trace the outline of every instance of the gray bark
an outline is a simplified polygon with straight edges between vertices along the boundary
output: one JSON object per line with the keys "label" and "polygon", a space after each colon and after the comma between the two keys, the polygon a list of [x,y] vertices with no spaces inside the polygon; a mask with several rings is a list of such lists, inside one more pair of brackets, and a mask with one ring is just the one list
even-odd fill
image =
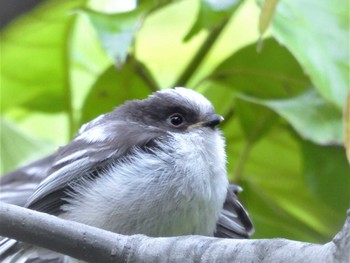
{"label": "gray bark", "polygon": [[346,222],[342,230],[328,243],[321,245],[278,238],[274,239],[257,239],[245,240],[223,239],[199,236],[187,236],[164,238],[152,238],[142,235],[124,236],[78,223],[60,219],[56,217],[12,205],[0,203],[0,235],[12,238],[56,251],[89,262],[195,262],[305,262],[310,263],[315,262],[339,262],[350,263],[350,210],[348,210]]}

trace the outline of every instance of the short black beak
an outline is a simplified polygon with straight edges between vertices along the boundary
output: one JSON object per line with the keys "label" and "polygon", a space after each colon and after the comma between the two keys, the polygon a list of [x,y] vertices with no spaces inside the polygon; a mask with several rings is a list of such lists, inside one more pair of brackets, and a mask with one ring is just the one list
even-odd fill
{"label": "short black beak", "polygon": [[213,128],[222,122],[224,119],[223,117],[217,114],[214,114],[210,116],[207,121],[203,122],[203,127],[209,127]]}

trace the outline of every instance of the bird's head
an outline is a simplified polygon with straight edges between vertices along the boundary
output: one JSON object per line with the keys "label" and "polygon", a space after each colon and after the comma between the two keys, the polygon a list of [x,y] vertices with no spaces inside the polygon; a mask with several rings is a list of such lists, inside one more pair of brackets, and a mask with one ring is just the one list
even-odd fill
{"label": "bird's head", "polygon": [[202,95],[190,89],[182,88],[177,88],[159,91],[154,93],[144,100],[138,100],[130,101],[117,109],[118,115],[127,118],[127,120],[142,123],[143,125],[156,127],[165,130],[175,132],[185,132],[193,129],[206,127],[214,129],[217,125],[223,121],[223,117],[215,113],[212,104]]}

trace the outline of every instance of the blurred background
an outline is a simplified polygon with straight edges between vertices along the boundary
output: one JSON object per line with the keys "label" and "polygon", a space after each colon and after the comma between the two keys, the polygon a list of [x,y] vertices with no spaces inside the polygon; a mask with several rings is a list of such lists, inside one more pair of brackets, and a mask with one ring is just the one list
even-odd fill
{"label": "blurred background", "polygon": [[1,158],[1,174],[53,152],[59,146],[67,143],[82,124],[130,99],[142,99],[155,90],[184,85],[204,94],[214,105],[218,113],[226,118],[221,127],[227,140],[228,176],[231,182],[241,185],[245,190],[239,195],[254,223],[256,231],[253,238],[281,237],[319,243],[328,241],[339,231],[346,217],[346,209],[350,207],[350,169],[344,146],[349,141],[349,109],[345,108],[349,87],[349,2],[340,0],[268,0],[264,1],[244,0],[209,0],[155,1],[79,0],[1,1]]}

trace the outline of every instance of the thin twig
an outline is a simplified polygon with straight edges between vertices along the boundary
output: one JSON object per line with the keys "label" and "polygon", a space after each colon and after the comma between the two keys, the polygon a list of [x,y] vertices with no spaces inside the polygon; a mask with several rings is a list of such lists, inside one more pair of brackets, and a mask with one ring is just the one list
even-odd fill
{"label": "thin twig", "polygon": [[224,21],[211,31],[197,52],[191,60],[180,76],[174,83],[173,87],[180,86],[185,86],[189,80],[191,78],[202,62],[211,49],[211,48],[216,41],[227,24],[229,19],[225,19]]}

